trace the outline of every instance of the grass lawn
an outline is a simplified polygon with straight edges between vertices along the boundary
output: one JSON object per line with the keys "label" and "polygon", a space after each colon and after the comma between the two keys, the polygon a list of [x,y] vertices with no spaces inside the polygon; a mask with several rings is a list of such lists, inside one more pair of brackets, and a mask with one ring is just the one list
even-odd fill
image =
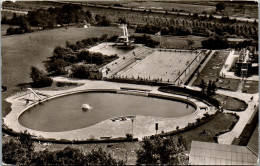
{"label": "grass lawn", "polygon": [[[178,36],[164,35],[166,36],[161,36],[161,46],[165,48],[181,48],[188,49],[188,44],[187,40],[190,39],[190,40],[194,40],[194,44],[193,47],[196,48],[200,48],[201,46],[201,41],[207,39],[206,37],[194,36],[193,35],[187,36]],[[152,38],[154,40],[160,42],[160,37],[158,36],[153,35]]]}
{"label": "grass lawn", "polygon": [[195,13],[193,12],[200,13],[204,11],[210,12],[215,10],[215,6],[211,6],[203,5],[204,6],[193,4],[183,4],[179,3],[165,2],[150,2],[152,1],[146,2],[139,2],[133,1],[135,2],[129,2],[128,4],[124,4],[124,6],[137,7],[144,7],[148,9],[148,8],[152,7],[161,8],[165,10],[172,10],[173,8],[179,10],[185,10],[183,11],[188,12]]}
{"label": "grass lawn", "polygon": [[[1,11],[1,17],[3,18],[5,15],[7,19],[12,19],[13,17],[13,12],[7,11]],[[18,16],[23,15],[25,14],[17,13],[15,14]]]}
{"label": "grass lawn", "polygon": [[242,92],[246,93],[255,94],[253,93],[258,93],[259,89],[258,86],[259,82],[257,81],[246,81],[245,85],[244,83],[243,86]]}
{"label": "grass lawn", "polygon": [[223,51],[223,50],[221,51],[217,51],[208,62],[201,72],[200,73],[196,80],[194,81],[193,86],[198,86],[201,82],[202,78],[207,83],[210,81],[208,80],[215,81],[216,81],[217,77],[219,80],[220,81],[216,82],[216,86],[221,89],[224,89],[233,91],[237,91],[238,86],[240,82],[240,80],[234,79],[225,78],[221,78],[219,74],[229,54],[229,52],[227,51]]}
{"label": "grass lawn", "polygon": [[[31,81],[30,76],[30,67],[33,65],[43,70],[44,70],[44,66],[42,62],[46,60],[48,56],[52,56],[53,49],[57,46],[64,46],[67,40],[72,43],[80,40],[92,37],[99,37],[103,34],[114,35],[122,35],[122,30],[118,28],[114,27],[94,27],[86,29],[82,28],[69,27],[67,30],[64,28],[50,30],[40,31],[37,32],[18,35],[2,36],[1,40],[2,67],[2,85],[7,86],[7,92],[2,93],[3,99],[15,92],[21,89],[17,86],[18,84],[27,83]],[[6,106],[6,102],[3,102],[3,108],[2,112],[4,117],[8,112],[8,106]]]}
{"label": "grass lawn", "polygon": [[246,106],[245,102],[243,102],[237,99],[227,96],[225,96],[217,94],[218,95],[215,95],[212,97],[218,100],[222,103],[223,102],[222,106],[224,110],[225,109],[235,111],[241,110],[242,111],[246,109],[247,108],[247,104]]}
{"label": "grass lawn", "polygon": [[[190,145],[192,140],[199,141],[210,142],[214,142],[214,136],[221,131],[228,129],[232,124],[235,119],[235,116],[230,114],[220,113],[216,118],[205,124],[193,130],[183,133],[177,135],[177,136],[179,135],[183,136],[186,141],[188,144],[188,150],[190,150]],[[205,134],[199,134],[204,130],[206,131]]]}
{"label": "grass lawn", "polygon": [[32,88],[38,90],[48,90],[52,91],[65,90],[73,88],[84,85],[83,83],[77,83],[61,82],[53,81],[52,85],[48,87],[37,88],[33,88],[30,83],[26,83],[20,84],[17,86],[20,87],[21,91],[23,89]]}

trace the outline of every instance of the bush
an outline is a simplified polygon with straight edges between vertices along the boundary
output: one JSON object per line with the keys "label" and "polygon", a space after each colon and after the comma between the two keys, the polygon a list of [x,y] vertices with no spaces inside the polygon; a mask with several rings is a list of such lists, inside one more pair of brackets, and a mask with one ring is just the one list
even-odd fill
{"label": "bush", "polygon": [[52,85],[53,81],[52,79],[47,76],[44,72],[33,66],[31,68],[30,78],[31,77],[33,81],[32,84],[33,87],[47,87]]}
{"label": "bush", "polygon": [[71,70],[72,70],[72,73],[73,77],[78,78],[85,78],[85,79],[89,78],[90,74],[90,67],[82,65],[74,65]]}
{"label": "bush", "polygon": [[78,84],[79,83],[67,82],[57,82],[56,85],[58,87],[72,86],[77,86]]}
{"label": "bush", "polygon": [[180,157],[185,149],[186,147],[186,143],[184,139],[179,137],[178,141],[176,141],[171,137],[164,139],[154,135],[153,139],[149,139],[148,137],[144,137],[143,139],[141,148],[136,151],[137,159],[136,163],[138,164],[136,165],[144,165],[142,164],[149,165],[155,165],[159,164],[166,165],[177,165],[181,164],[183,159]]}
{"label": "bush", "polygon": [[208,49],[225,49],[229,47],[229,45],[227,39],[223,37],[217,36],[213,37],[212,37],[208,39],[201,41],[202,47]]}
{"label": "bush", "polygon": [[126,136],[127,139],[132,139],[133,137],[133,135],[129,133],[127,133]]}
{"label": "bush", "polygon": [[209,117],[209,113],[207,112],[203,114],[205,118],[206,116],[206,118]]}

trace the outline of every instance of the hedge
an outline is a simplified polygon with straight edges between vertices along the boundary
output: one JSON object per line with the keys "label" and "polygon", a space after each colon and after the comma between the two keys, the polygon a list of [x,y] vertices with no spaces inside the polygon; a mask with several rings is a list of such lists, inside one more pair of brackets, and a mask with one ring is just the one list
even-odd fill
{"label": "hedge", "polygon": [[[36,138],[32,136],[31,140],[36,141],[47,142],[59,144],[79,144],[96,143],[110,143],[127,142],[134,142],[138,141],[138,138],[129,138],[123,137],[108,139],[101,140],[95,139],[77,140],[70,140],[62,139],[58,140],[53,138]],[[20,135],[21,133],[13,131],[13,130],[4,125],[2,125],[2,131],[7,134],[15,137]]]}
{"label": "hedge", "polygon": [[163,92],[170,93],[170,91],[172,91],[176,94],[187,96],[189,96],[193,98],[195,98],[199,100],[204,102],[209,103],[214,106],[217,107],[221,106],[220,105],[220,102],[217,100],[208,95],[203,93],[200,91],[198,91],[186,88],[187,87],[171,86],[162,86],[164,87],[160,87],[158,90]]}
{"label": "hedge", "polygon": [[[189,124],[185,127],[181,129],[179,129],[172,131],[164,133],[157,134],[157,136],[164,137],[171,136],[185,132],[192,130],[207,123],[215,118],[220,112],[221,111],[217,111],[215,114],[207,116],[202,117],[199,121],[197,120],[196,122],[192,123],[187,123]],[[153,139],[155,136],[155,135],[153,135],[149,137],[151,138],[149,139]]]}

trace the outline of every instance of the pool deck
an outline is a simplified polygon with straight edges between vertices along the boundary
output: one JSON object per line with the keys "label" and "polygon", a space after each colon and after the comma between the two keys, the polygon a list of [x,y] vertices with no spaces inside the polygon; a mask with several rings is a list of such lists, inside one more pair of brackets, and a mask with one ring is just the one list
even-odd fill
{"label": "pool deck", "polygon": [[[132,134],[132,124],[131,120],[113,122],[109,119],[96,124],[92,126],[75,130],[60,132],[48,132],[38,131],[26,128],[19,124],[18,120],[20,113],[34,104],[30,103],[26,105],[25,100],[21,100],[18,93],[17,94],[6,99],[6,100],[12,104],[12,110],[7,116],[3,118],[5,125],[17,132],[22,132],[26,130],[30,133],[38,137],[51,138],[57,139],[78,140],[84,140],[92,138],[99,139],[102,137],[109,137],[114,138],[121,137],[125,137],[127,133]],[[159,123],[159,128],[158,133],[164,132],[171,131],[175,130],[178,125],[180,129],[185,127],[189,123],[195,122],[197,118],[203,117],[204,111],[199,111],[200,107],[208,107],[206,104],[190,97],[188,100],[191,101],[197,105],[197,110],[193,113],[189,115],[181,117],[175,118],[169,118],[146,116],[136,116],[133,123],[133,132],[134,138],[138,138],[140,141],[145,136],[149,136],[155,134],[155,123]],[[74,88],[67,90],[53,91],[49,91],[37,90],[36,92],[52,97],[53,96],[65,93],[72,93],[76,91],[88,90],[101,89],[115,89],[120,90],[120,87],[136,88],[143,89],[149,89],[151,93],[177,97],[187,100],[187,97],[165,93],[158,91],[158,86],[137,85],[133,84],[119,83],[102,81],[80,80],[68,78],[60,77],[55,77],[54,80],[58,81],[84,83],[84,85]],[[209,112],[212,115],[216,110],[208,108]]]}

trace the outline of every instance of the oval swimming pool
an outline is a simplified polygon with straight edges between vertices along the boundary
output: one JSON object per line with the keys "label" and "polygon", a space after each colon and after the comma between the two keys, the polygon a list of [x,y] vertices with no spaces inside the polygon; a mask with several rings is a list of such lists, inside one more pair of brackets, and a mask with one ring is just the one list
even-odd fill
{"label": "oval swimming pool", "polygon": [[[19,118],[19,123],[25,127],[35,130],[50,132],[55,132],[66,131],[88,127],[110,118],[129,115],[134,115],[149,116],[170,118],[181,117],[192,113],[196,110],[193,105],[178,101],[168,100],[157,98],[111,93],[102,93],[92,92],[90,93],[80,93],[56,98],[35,106],[21,114]],[[87,111],[82,111],[82,104],[88,104],[93,108]]]}

